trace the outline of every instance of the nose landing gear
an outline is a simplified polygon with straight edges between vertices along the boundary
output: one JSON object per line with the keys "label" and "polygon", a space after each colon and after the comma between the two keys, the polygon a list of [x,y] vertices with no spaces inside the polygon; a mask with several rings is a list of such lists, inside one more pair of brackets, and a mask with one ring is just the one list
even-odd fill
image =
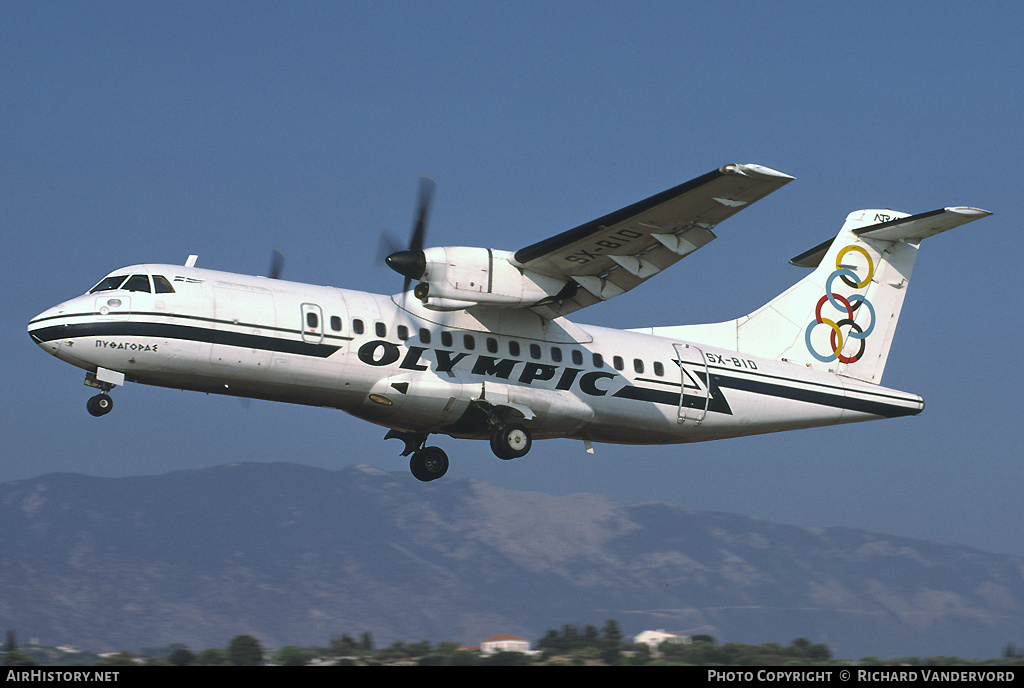
{"label": "nose landing gear", "polygon": [[125,374],[102,368],[98,368],[95,372],[90,371],[86,373],[84,385],[97,389],[101,392],[87,401],[87,410],[94,417],[104,416],[112,410],[113,402],[108,392],[116,386],[125,384]]}
{"label": "nose landing gear", "polygon": [[101,393],[89,399],[87,403],[87,409],[90,414],[96,417],[104,416],[111,411],[113,407],[113,402],[111,397],[105,393]]}

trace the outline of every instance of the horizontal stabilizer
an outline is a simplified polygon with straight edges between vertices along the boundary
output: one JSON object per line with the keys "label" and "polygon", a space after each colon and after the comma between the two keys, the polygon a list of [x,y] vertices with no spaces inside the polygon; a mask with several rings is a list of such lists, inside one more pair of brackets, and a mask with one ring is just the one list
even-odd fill
{"label": "horizontal stabilizer", "polygon": [[[851,227],[851,231],[856,235],[866,239],[894,242],[899,241],[916,242],[992,214],[988,211],[970,207],[948,207],[915,215],[904,215],[878,222]],[[831,239],[793,258],[790,263],[795,266],[813,268],[817,267],[835,239]],[[863,216],[873,213],[876,219],[881,217],[888,218],[882,211],[858,211]],[[853,213],[847,220],[848,225],[862,223],[864,219],[855,217],[859,213]]]}
{"label": "horizontal stabilizer", "polygon": [[991,215],[989,211],[968,207],[949,207],[916,215],[900,218],[854,230],[854,233],[865,238],[888,241],[918,241],[986,216]]}

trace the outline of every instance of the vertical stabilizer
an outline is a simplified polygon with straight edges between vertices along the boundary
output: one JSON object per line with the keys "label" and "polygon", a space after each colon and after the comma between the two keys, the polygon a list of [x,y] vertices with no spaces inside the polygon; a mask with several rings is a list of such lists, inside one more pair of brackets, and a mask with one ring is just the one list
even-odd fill
{"label": "vertical stabilizer", "polygon": [[[905,219],[908,215],[889,211],[866,210],[852,213],[811,274],[792,288],[737,324],[741,350],[760,348],[770,357],[834,371],[873,383],[880,382],[919,246],[915,243],[875,241],[857,234],[857,230],[882,222]],[[780,319],[791,326],[779,327]],[[800,264],[800,256],[792,261]]]}
{"label": "vertical stabilizer", "polygon": [[752,355],[824,369],[876,384],[881,380],[921,239],[991,214],[974,208],[956,207],[915,215],[883,210],[862,210],[850,214],[836,237],[791,260],[794,265],[814,268],[812,273],[761,308],[738,320],[719,324],[654,329],[657,334],[726,347]]}

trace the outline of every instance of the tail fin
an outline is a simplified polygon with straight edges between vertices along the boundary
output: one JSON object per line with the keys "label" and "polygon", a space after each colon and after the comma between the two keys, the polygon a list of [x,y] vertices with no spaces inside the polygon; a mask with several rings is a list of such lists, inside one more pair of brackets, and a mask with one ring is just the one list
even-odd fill
{"label": "tail fin", "polygon": [[753,355],[824,369],[876,384],[880,382],[921,240],[990,214],[986,211],[967,207],[952,207],[912,216],[887,210],[862,210],[850,214],[836,238],[792,259],[791,264],[815,268],[811,274],[761,308],[739,320],[715,325],[671,328],[673,336],[730,348]]}

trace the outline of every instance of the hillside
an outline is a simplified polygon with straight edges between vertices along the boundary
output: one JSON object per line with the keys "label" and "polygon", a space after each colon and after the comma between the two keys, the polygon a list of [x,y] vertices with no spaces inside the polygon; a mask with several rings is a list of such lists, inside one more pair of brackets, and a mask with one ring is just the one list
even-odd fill
{"label": "hillside", "polygon": [[587,494],[560,497],[503,490],[480,481],[447,480],[424,485],[406,474],[359,467],[333,471],[283,463],[229,465],[157,476],[109,479],[59,473],[0,485],[0,626],[48,644],[71,643],[94,651],[182,643],[194,648],[224,646],[235,634],[254,634],[268,647],[325,644],[332,635],[371,632],[380,645],[397,640],[451,640],[474,645],[495,633],[510,633],[534,640],[566,623],[599,625],[614,617],[628,636],[652,628],[713,635],[723,642],[786,642],[800,636],[829,645],[837,657],[932,655],[992,658],[1008,643],[1024,641],[1024,562],[1012,557],[845,528],[814,529],[780,525],[737,515],[693,511],[658,503],[625,505]]}

